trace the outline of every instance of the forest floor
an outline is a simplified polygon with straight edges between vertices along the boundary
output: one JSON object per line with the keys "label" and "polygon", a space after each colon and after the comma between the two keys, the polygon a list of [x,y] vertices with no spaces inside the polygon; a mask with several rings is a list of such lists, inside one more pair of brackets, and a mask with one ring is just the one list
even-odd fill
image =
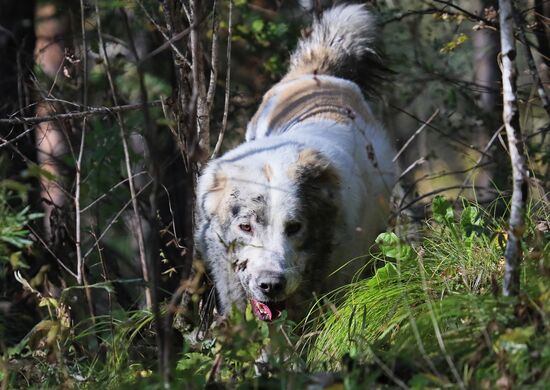
{"label": "forest floor", "polygon": [[[374,277],[357,280],[336,293],[320,298],[304,323],[295,324],[282,317],[269,324],[257,320],[251,313],[235,313],[221,325],[212,328],[201,342],[188,335],[173,372],[172,388],[271,388],[300,389],[310,385],[314,388],[413,388],[544,389],[550,378],[550,205],[545,201],[532,202],[528,213],[521,278],[522,293],[517,297],[502,297],[501,290],[506,221],[495,216],[495,207],[482,208],[464,201],[460,212],[454,211],[453,204],[437,196],[432,203],[432,217],[422,227],[422,239],[412,244],[404,243],[393,233],[381,233],[369,259],[378,263]],[[18,344],[6,349],[2,359],[0,377],[4,388],[162,388],[156,369],[154,316],[148,311],[127,312],[120,310],[77,324],[70,323],[67,305],[45,298],[40,304],[50,311],[50,318],[41,322]],[[260,352],[268,348],[268,362],[260,367],[257,363]]]}

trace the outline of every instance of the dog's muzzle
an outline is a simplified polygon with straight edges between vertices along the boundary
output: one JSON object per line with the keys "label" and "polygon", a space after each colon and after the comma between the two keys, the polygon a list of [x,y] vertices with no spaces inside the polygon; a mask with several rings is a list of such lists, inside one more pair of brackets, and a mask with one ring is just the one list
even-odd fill
{"label": "dog's muzzle", "polygon": [[281,273],[269,271],[264,271],[258,275],[255,281],[256,290],[264,296],[259,300],[253,298],[250,300],[254,314],[261,320],[266,321],[272,321],[280,316],[285,307],[285,303],[283,299],[287,282],[286,277]]}

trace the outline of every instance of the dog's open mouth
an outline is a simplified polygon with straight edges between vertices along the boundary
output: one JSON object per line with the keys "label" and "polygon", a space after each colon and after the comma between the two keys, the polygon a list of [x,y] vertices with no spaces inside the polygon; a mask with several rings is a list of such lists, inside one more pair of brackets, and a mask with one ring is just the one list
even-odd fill
{"label": "dog's open mouth", "polygon": [[281,314],[285,307],[285,302],[261,302],[254,299],[250,299],[250,301],[254,315],[260,320],[269,322],[278,318]]}

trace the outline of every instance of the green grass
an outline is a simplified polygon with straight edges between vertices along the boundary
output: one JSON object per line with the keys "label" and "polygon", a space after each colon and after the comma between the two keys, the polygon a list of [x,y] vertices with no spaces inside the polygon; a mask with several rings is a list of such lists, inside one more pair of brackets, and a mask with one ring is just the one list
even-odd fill
{"label": "green grass", "polygon": [[[420,388],[543,388],[550,378],[550,257],[550,232],[545,228],[550,216],[550,206],[543,202],[531,205],[524,242],[525,258],[522,265],[522,294],[516,298],[502,298],[501,287],[506,222],[493,217],[491,210],[466,203],[458,215],[444,198],[434,199],[432,219],[426,223],[424,238],[414,244],[403,243],[393,232],[379,235],[373,257],[380,265],[372,278],[359,280],[321,299],[312,313],[309,326],[299,334],[293,331],[299,327],[282,317],[269,326],[259,321],[249,311],[244,315],[236,311],[220,326],[212,328],[208,337],[200,342],[187,338],[174,369],[174,388],[198,389],[213,383],[232,388],[302,388],[312,381],[315,372],[331,372],[336,383],[350,389],[407,387]],[[146,311],[126,312],[116,308],[109,314],[68,326],[63,297],[58,301],[44,301],[50,313],[33,334],[4,354],[3,380],[14,387],[55,388],[155,389],[162,388],[156,372],[156,360],[154,316]],[[261,376],[257,375],[255,362],[263,348],[269,348],[269,369]]]}
{"label": "green grass", "polygon": [[537,230],[537,221],[548,221],[548,204],[531,205],[524,247],[526,255],[522,267],[522,295],[518,298],[503,298],[500,293],[503,268],[504,223],[495,220],[486,211],[468,204],[457,219],[450,204],[439,196],[433,202],[433,218],[428,225],[426,237],[414,246],[401,242],[393,233],[383,233],[377,240],[381,253],[377,260],[387,262],[371,279],[361,280],[347,286],[336,310],[328,315],[319,330],[320,334],[309,353],[309,364],[318,369],[342,369],[349,358],[365,365],[371,365],[382,374],[388,376],[378,363],[383,360],[386,366],[395,368],[395,376],[412,387],[441,386],[479,388],[484,386],[495,387],[498,379],[526,387],[540,388],[550,377],[550,338],[548,332],[550,286],[549,233]]}

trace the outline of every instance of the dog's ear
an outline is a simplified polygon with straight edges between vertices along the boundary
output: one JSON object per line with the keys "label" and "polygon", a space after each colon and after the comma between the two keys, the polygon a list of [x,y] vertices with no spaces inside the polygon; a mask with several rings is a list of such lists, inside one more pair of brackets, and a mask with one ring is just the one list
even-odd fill
{"label": "dog's ear", "polygon": [[289,169],[289,177],[297,183],[299,189],[313,196],[312,192],[316,192],[323,197],[333,199],[337,194],[340,187],[340,177],[337,171],[334,167],[329,159],[325,157],[322,153],[314,149],[305,149],[300,152],[296,161]]}
{"label": "dog's ear", "polygon": [[209,218],[216,214],[220,214],[227,194],[230,192],[230,186],[228,177],[219,166],[214,165],[207,167],[199,179],[197,187],[197,195],[199,199],[199,211],[203,217]]}

